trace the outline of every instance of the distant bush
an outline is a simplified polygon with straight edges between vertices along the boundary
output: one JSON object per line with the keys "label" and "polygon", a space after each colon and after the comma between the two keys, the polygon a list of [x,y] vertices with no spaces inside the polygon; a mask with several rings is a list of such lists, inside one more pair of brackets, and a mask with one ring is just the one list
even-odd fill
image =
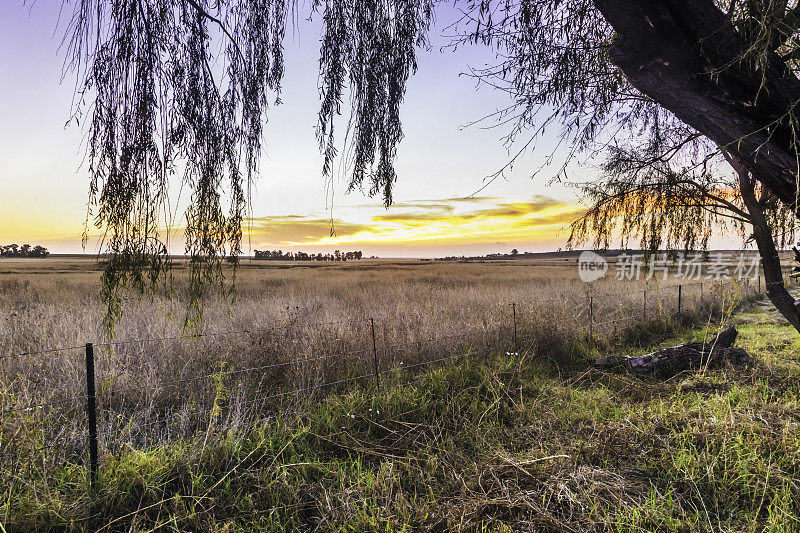
{"label": "distant bush", "polygon": [[0,247],[0,257],[36,257],[43,258],[49,256],[50,252],[44,247],[38,245],[34,247],[28,244],[20,246],[16,244],[11,244]]}

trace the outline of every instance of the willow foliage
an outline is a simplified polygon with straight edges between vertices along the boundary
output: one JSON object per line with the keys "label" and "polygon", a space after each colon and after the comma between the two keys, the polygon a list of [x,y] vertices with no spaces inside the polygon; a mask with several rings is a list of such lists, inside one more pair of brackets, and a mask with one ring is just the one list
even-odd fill
{"label": "willow foliage", "polygon": [[[279,101],[284,68],[283,39],[297,7],[292,0],[114,0],[76,0],[65,40],[69,65],[79,76],[77,120],[87,113],[90,186],[89,216],[104,235],[102,251],[110,254],[103,276],[103,296],[109,310],[106,321],[110,329],[121,312],[121,291],[129,287],[142,293],[160,285],[171,288],[167,230],[174,224],[184,226],[185,250],[190,259],[190,323],[200,317],[203,291],[214,283],[228,290],[222,268],[226,258],[235,264],[241,249],[243,220],[262,148],[263,127],[270,103]],[[372,195],[380,193],[389,204],[395,176],[393,161],[402,133],[399,114],[407,80],[416,67],[416,48],[422,46],[433,15],[431,2],[332,0],[317,0],[311,8],[324,19],[320,64],[321,105],[318,134],[325,156],[324,172],[329,172],[336,153],[333,127],[349,86],[352,114],[348,130],[350,141],[351,188],[360,187],[368,178]],[[177,223],[169,193],[178,186],[191,194],[188,208]]]}
{"label": "willow foliage", "polygon": [[[743,243],[752,241],[752,219],[743,201],[737,177],[716,158],[706,158],[699,164],[689,158],[662,159],[660,149],[655,155],[652,144],[635,148],[610,147],[602,169],[604,174],[597,181],[576,184],[587,207],[585,214],[571,225],[569,246],[587,242],[598,248],[607,248],[613,240],[621,240],[622,247],[629,247],[631,243],[647,252],[655,252],[663,248],[691,250],[707,249],[710,238],[720,233],[741,236]],[[784,247],[793,242],[796,236],[796,219],[791,209],[781,202],[766,188],[759,186],[755,192],[761,210],[771,228],[779,247]]]}
{"label": "willow foliage", "polygon": [[[799,94],[780,94],[768,91],[771,69],[780,69],[780,76],[797,81],[800,53],[800,7],[795,0],[703,0],[693,3],[668,0],[651,1],[579,0],[472,0],[465,2],[465,14],[460,21],[457,43],[482,43],[497,49],[499,60],[496,65],[472,70],[474,75],[493,87],[507,92],[513,103],[498,113],[502,119],[513,124],[510,141],[530,131],[538,135],[548,126],[560,126],[562,138],[574,148],[573,155],[584,149],[601,149],[611,140],[627,136],[638,142],[657,142],[660,132],[683,124],[672,109],[642,92],[620,68],[619,49],[627,44],[619,32],[626,29],[620,14],[637,11],[642,4],[648,4],[663,18],[679,18],[702,10],[717,9],[725,27],[734,35],[694,35],[696,22],[676,20],[685,30],[685,40],[699,39],[690,44],[706,61],[702,75],[719,86],[718,100],[732,99],[732,105],[755,114],[768,113],[765,129],[769,136],[780,136],[796,154]],[[650,43],[655,52],[650,64],[638,65],[640,71],[665,62],[670,41]],[[699,73],[686,70],[686,79],[696,77]],[[735,94],[728,93],[732,85],[739,90]]]}
{"label": "willow foliage", "polygon": [[[69,66],[78,74],[78,119],[87,114],[91,220],[105,235],[103,251],[111,253],[103,279],[109,326],[120,315],[120,290],[130,287],[142,292],[168,280],[170,263],[165,229],[176,217],[168,193],[179,185],[190,192],[189,208],[181,216],[192,273],[190,322],[198,317],[204,287],[224,281],[222,262],[228,257],[234,264],[241,249],[242,228],[262,146],[263,127],[270,104],[279,101],[284,68],[283,41],[288,26],[305,15],[321,19],[318,137],[327,175],[341,148],[351,190],[364,188],[391,204],[396,150],[403,135],[400,110],[407,81],[416,69],[418,51],[425,47],[437,7],[453,5],[464,15],[454,26],[453,45],[482,44],[497,51],[498,64],[471,71],[483,82],[510,95],[509,105],[494,116],[511,127],[507,140],[519,147],[513,162],[549,127],[558,127],[572,154],[604,151],[613,138],[624,148],[611,148],[610,180],[584,191],[598,203],[586,225],[572,234],[604,238],[609,234],[605,217],[623,215],[623,233],[654,245],[658,229],[668,243],[701,244],[708,239],[707,226],[718,215],[692,203],[684,194],[683,178],[714,194],[728,186],[697,167],[721,148],[737,155],[773,196],[794,209],[797,200],[800,7],[795,0],[455,0],[314,0],[310,5],[284,0],[63,0],[64,9],[72,12],[65,40]],[[625,150],[645,150],[651,157],[664,146],[649,174],[624,167]],[[687,146],[707,153],[691,165],[673,157]],[[687,128],[675,150],[663,142],[664,132]],[[351,108],[344,135],[333,135],[342,106]]]}
{"label": "willow foliage", "polygon": [[[460,23],[459,43],[485,43],[498,51],[499,64],[472,71],[480,80],[509,94],[513,103],[494,117],[513,126],[508,141],[524,138],[518,158],[547,127],[559,127],[561,137],[572,149],[557,178],[567,178],[567,163],[579,153],[604,160],[598,180],[576,185],[587,205],[587,215],[571,227],[570,245],[587,242],[606,247],[614,236],[637,241],[644,249],[706,247],[713,230],[729,230],[748,238],[747,217],[738,190],[738,181],[721,156],[721,149],[736,153],[762,184],[759,190],[761,204],[782,246],[793,239],[798,185],[798,73],[800,54],[800,7],[796,1],[742,0],[685,2],[673,1],[560,0],[500,1],[471,1]],[[765,163],[774,153],[786,153],[774,177]],[[731,124],[747,124],[744,136],[718,134]],[[659,34],[660,27],[678,27],[679,35]]]}

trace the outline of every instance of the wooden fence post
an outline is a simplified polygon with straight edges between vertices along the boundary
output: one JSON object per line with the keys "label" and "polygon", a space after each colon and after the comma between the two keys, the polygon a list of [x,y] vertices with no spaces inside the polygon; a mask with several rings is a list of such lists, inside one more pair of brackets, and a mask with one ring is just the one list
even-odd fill
{"label": "wooden fence post", "polygon": [[94,489],[97,481],[98,467],[99,462],[98,457],[97,427],[96,416],[96,402],[94,360],[93,346],[92,342],[85,345],[86,367],[87,403],[90,468],[90,488]]}
{"label": "wooden fence post", "polygon": [[681,313],[682,295],[682,286],[680,283],[678,286],[678,292],[677,311],[679,315]]}

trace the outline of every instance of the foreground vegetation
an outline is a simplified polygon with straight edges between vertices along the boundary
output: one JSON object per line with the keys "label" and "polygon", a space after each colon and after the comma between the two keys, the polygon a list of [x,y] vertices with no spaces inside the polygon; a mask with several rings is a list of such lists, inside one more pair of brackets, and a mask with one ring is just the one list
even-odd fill
{"label": "foreground vegetation", "polygon": [[[464,353],[481,354],[503,353],[533,346],[555,362],[568,363],[584,356],[588,334],[598,349],[633,350],[652,341],[655,332],[723,315],[749,292],[743,284],[683,285],[682,313],[678,316],[675,280],[602,280],[589,286],[578,279],[575,259],[541,263],[509,260],[496,263],[427,263],[415,261],[369,261],[301,266],[296,263],[254,262],[238,271],[236,305],[212,294],[206,299],[204,321],[192,337],[182,330],[186,293],[127,299],[115,340],[104,337],[97,264],[89,260],[55,258],[42,261],[5,260],[0,263],[0,461],[10,457],[34,458],[24,464],[23,480],[38,477],[32,469],[85,460],[86,436],[84,343],[94,343],[100,449],[105,452],[128,446],[142,448],[205,433],[208,416],[219,404],[225,408],[215,425],[215,431],[237,430],[276,413],[299,412],[329,394],[374,385],[374,372],[410,367],[417,373],[429,362]],[[47,465],[40,465],[41,449],[46,445]],[[177,271],[176,284],[184,283],[183,271]]]}
{"label": "foreground vegetation", "polygon": [[[46,479],[28,480],[10,478],[3,494],[2,519],[6,529],[49,528],[131,530],[282,530],[288,528],[363,531],[425,529],[507,530],[516,528],[561,531],[675,531],[800,531],[800,343],[790,328],[756,306],[734,317],[740,328],[739,344],[754,355],[755,366],[680,375],[666,383],[644,382],[626,375],[589,370],[585,364],[556,365],[543,347],[521,353],[467,354],[456,364],[426,372],[413,381],[398,372],[382,393],[369,386],[334,395],[295,414],[225,431],[213,431],[143,450],[126,448],[105,457],[96,492],[88,492],[85,467],[66,464],[49,472]],[[666,344],[708,335],[705,327],[682,330]],[[214,429],[216,414],[208,418],[209,429]]]}

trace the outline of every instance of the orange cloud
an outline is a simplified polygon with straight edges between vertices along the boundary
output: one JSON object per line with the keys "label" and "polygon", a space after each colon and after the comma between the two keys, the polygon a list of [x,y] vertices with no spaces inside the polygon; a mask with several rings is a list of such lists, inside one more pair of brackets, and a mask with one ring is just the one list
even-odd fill
{"label": "orange cloud", "polygon": [[[334,221],[336,235],[330,236],[330,220],[309,218],[299,221],[297,217],[264,217],[254,229],[252,236],[253,241],[288,247],[378,246],[396,248],[425,246],[430,247],[448,247],[484,245],[493,247],[498,241],[535,244],[542,241],[550,245],[564,237],[559,235],[564,225],[574,220],[584,212],[578,205],[543,196],[535,196],[528,202],[496,202],[495,198],[457,199],[398,203],[389,208],[389,213],[376,213],[359,223],[341,220]],[[363,209],[353,211],[353,217],[364,216]]]}
{"label": "orange cloud", "polygon": [[539,217],[532,219],[527,219],[521,220],[515,223],[514,227],[519,228],[538,227],[552,225],[566,225],[572,223],[585,213],[586,209],[579,209],[575,210],[571,210],[549,216]]}
{"label": "orange cloud", "polygon": [[290,215],[286,216],[250,218],[250,227],[246,229],[254,245],[269,245],[273,246],[312,243],[324,238],[331,238],[331,230],[335,230],[335,236],[344,236],[351,235],[368,230],[371,226],[363,224],[345,222],[341,220],[335,220],[303,217],[298,215]]}

